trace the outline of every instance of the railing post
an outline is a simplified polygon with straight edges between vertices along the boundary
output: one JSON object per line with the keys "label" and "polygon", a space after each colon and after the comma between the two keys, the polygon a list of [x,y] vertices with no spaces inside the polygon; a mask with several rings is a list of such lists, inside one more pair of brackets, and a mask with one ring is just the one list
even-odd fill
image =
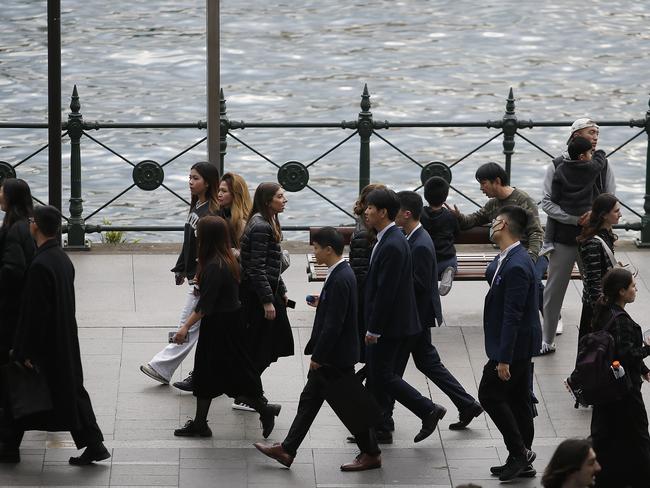
{"label": "railing post", "polygon": [[226,107],[226,101],[224,95],[223,89],[221,87],[220,92],[220,156],[219,173],[222,177],[224,173],[225,162],[224,164],[225,157],[227,150],[227,144],[228,122]]}
{"label": "railing post", "polygon": [[[645,128],[648,138],[646,152],[646,186],[644,198],[644,214],[641,220],[641,224],[642,226],[640,236],[641,236],[640,240],[636,240],[639,247],[650,247],[650,107],[645,115]],[[649,108],[650,106],[650,99],[649,101]]]}
{"label": "railing post", "polygon": [[367,85],[365,83],[360,105],[361,109],[358,118],[358,130],[360,137],[359,179],[359,192],[370,183],[370,139],[373,129],[372,113],[370,112],[371,104]]}
{"label": "railing post", "polygon": [[512,86],[510,89],[508,98],[506,102],[506,110],[503,119],[503,131],[504,135],[503,142],[503,152],[505,156],[505,170],[510,180],[511,180],[511,166],[512,156],[514,153],[515,140],[514,140],[517,129],[517,119],[515,113],[515,101]]}
{"label": "railing post", "polygon": [[83,132],[83,118],[80,112],[80,104],[76,84],[73,89],[70,106],[71,112],[68,116],[68,121],[67,128],[71,143],[71,154],[70,158],[71,174],[71,178],[70,217],[68,223],[68,235],[67,248],[74,249],[87,249],[85,242],[85,223],[82,217],[83,209],[81,194],[81,159],[80,142]]}

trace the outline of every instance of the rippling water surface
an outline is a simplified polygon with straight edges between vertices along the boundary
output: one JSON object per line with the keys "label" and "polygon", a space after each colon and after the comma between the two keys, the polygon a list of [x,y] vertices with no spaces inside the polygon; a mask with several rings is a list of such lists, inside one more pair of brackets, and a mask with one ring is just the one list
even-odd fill
{"label": "rippling water surface", "polygon": [[[482,121],[502,118],[509,86],[514,88],[518,116],[523,119],[568,121],[584,115],[603,120],[642,118],[647,110],[650,81],[648,62],[650,9],[644,1],[508,1],[499,3],[464,1],[333,1],[221,0],[221,74],[231,120],[336,122],[356,119],[364,83],[368,84],[375,119],[394,121]],[[133,1],[63,0],[62,15],[64,118],[73,84],[78,86],[84,119],[120,122],[174,121],[187,123],[205,119],[205,1]],[[0,0],[0,122],[43,122],[47,120],[47,58],[46,3],[42,0]],[[435,160],[453,162],[496,133],[493,129],[385,129],[379,133],[420,162]],[[248,129],[234,133],[279,165],[291,159],[310,162],[350,133],[340,129],[260,130]],[[102,130],[90,134],[134,162],[149,159],[164,162],[206,134],[198,130]],[[184,203],[161,188],[153,192],[132,190],[89,221],[98,224],[104,217],[117,224],[181,224],[187,209]],[[87,139],[82,140],[84,210],[86,215],[131,184],[131,167]],[[311,185],[346,208],[354,201],[358,183],[358,141],[356,137],[310,168]],[[645,182],[646,136],[642,136],[609,159],[616,173],[620,196],[635,210],[642,211]],[[372,180],[389,182],[398,190],[419,185],[419,167],[375,137],[371,146]],[[289,206],[282,219],[284,224],[345,223],[351,219],[309,191],[289,195]],[[518,137],[513,163],[513,183],[539,199],[547,157]],[[244,173],[253,189],[258,182],[275,178],[276,168],[230,138],[225,169]],[[16,164],[48,140],[46,130],[0,129],[0,160]],[[484,201],[472,176],[477,166],[488,160],[503,161],[501,139],[496,140],[454,168],[454,185],[477,201]],[[189,165],[206,157],[204,143],[167,166],[164,183],[185,196]],[[28,180],[38,198],[47,199],[47,155],[47,150],[17,168],[18,175]],[[525,136],[555,155],[564,148],[568,128],[524,130]],[[639,131],[629,128],[603,128],[599,146],[612,150]],[[148,240],[180,240],[181,234],[128,234]],[[469,212],[474,206],[456,194],[449,199]],[[64,167],[64,199],[69,198],[69,166]],[[624,217],[629,221],[638,220],[629,210]],[[68,144],[64,144],[64,161],[69,159]]]}

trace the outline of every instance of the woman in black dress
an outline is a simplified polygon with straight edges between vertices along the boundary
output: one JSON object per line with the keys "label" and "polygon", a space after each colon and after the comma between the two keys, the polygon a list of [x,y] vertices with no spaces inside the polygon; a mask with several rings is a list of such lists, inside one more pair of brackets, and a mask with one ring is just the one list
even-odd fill
{"label": "woman in black dress", "polygon": [[198,341],[193,372],[193,392],[197,399],[196,417],[187,422],[183,428],[175,430],[175,436],[192,436],[209,437],[213,434],[207,424],[207,416],[212,399],[223,394],[233,397],[245,395],[259,414],[263,429],[263,435],[266,439],[273,429],[275,417],[279,414],[280,406],[263,402],[260,375],[243,348],[241,335],[242,329],[242,317],[239,299],[239,265],[231,249],[231,239],[227,223],[222,217],[208,216],[200,219],[197,226],[198,248],[198,264],[196,276],[196,287],[199,293],[198,301],[194,310],[175,335],[174,342],[182,344],[192,324],[201,320],[201,331]]}
{"label": "woman in black dress", "polygon": [[594,405],[591,424],[591,436],[593,447],[602,468],[596,479],[596,487],[601,488],[623,487],[648,488],[650,481],[650,436],[648,430],[648,419],[641,391],[642,380],[650,381],[650,371],[642,360],[650,354],[650,346],[644,343],[641,327],[636,323],[625,310],[626,304],[634,302],[636,295],[636,284],[633,275],[626,269],[618,267],[608,271],[603,278],[602,285],[603,293],[596,306],[593,325],[594,330],[607,329],[614,339],[615,347],[614,356],[620,363],[631,384],[629,391],[620,399],[609,403]]}
{"label": "woman in black dress", "polygon": [[8,361],[13,338],[19,313],[19,308],[26,272],[35,252],[35,242],[30,234],[28,219],[32,217],[33,209],[31,192],[27,183],[23,179],[9,178],[4,180],[0,186],[0,207],[5,214],[0,231],[0,338],[0,365]]}

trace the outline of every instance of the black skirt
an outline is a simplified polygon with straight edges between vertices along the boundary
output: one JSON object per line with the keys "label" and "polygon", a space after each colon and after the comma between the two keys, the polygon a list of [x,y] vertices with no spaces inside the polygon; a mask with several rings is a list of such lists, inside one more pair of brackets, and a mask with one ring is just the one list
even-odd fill
{"label": "black skirt", "polygon": [[241,395],[255,397],[262,395],[262,386],[259,373],[253,362],[246,351],[244,345],[242,313],[240,309],[235,311],[221,312],[204,316],[201,322],[193,372],[193,392],[196,397],[203,398],[214,398],[224,394],[234,398]]}
{"label": "black skirt", "polygon": [[247,282],[243,282],[240,289],[240,298],[244,312],[247,351],[260,373],[264,371],[271,363],[276,362],[279,357],[285,357],[294,355],[294,343],[290,324],[288,318],[285,304],[281,297],[276,296],[273,303],[276,311],[276,318],[271,321],[265,319],[263,305],[254,290],[251,289]]}

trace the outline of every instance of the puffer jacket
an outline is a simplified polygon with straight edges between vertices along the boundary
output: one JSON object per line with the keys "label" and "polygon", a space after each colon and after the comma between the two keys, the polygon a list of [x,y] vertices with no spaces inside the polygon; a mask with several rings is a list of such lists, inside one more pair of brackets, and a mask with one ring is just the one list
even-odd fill
{"label": "puffer jacket", "polygon": [[364,284],[369,265],[371,255],[375,240],[370,241],[368,238],[368,231],[363,224],[357,223],[355,230],[351,237],[350,244],[349,262],[354,272],[359,289],[362,289]]}
{"label": "puffer jacket", "polygon": [[275,241],[271,224],[259,214],[254,214],[247,224],[241,239],[241,248],[242,284],[254,290],[263,304],[272,303],[275,295],[282,296],[286,294],[286,288],[281,277],[281,245]]}

